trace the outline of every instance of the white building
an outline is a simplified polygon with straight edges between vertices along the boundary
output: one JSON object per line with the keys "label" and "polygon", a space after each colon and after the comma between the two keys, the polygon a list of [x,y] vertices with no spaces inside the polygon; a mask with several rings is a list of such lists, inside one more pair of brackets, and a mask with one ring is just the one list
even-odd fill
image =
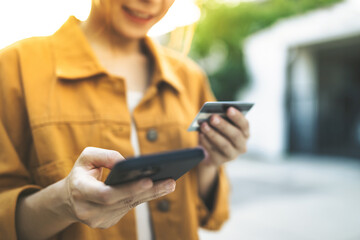
{"label": "white building", "polygon": [[281,21],[263,31],[257,33],[248,38],[244,46],[246,59],[252,82],[245,100],[256,102],[255,108],[248,115],[251,125],[251,139],[249,143],[249,152],[272,158],[291,152],[296,152],[332,155],[359,156],[360,146],[360,0],[347,0],[335,5]]}

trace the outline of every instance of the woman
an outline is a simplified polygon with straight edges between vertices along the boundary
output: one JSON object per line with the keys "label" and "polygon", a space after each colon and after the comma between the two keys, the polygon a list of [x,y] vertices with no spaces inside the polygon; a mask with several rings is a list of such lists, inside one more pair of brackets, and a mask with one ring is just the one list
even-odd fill
{"label": "woman", "polygon": [[[0,176],[0,231],[4,239],[167,239],[198,239],[197,230],[199,226],[211,229],[219,229],[228,216],[228,184],[221,165],[244,152],[249,132],[248,122],[240,112],[233,108],[228,109],[227,114],[232,123],[214,115],[209,123],[202,123],[200,134],[189,133],[185,130],[204,102],[214,100],[203,73],[194,63],[178,54],[159,46],[146,37],[147,31],[164,16],[175,0],[94,0],[89,18],[83,23],[72,17],[52,36],[24,40],[0,51]],[[116,162],[133,155],[153,153],[197,146],[198,144],[206,150],[207,156],[205,161],[176,182],[171,179],[154,183],[149,178],[114,187],[104,185],[103,180]],[[147,201],[147,205],[142,204],[133,211],[136,206]]]}

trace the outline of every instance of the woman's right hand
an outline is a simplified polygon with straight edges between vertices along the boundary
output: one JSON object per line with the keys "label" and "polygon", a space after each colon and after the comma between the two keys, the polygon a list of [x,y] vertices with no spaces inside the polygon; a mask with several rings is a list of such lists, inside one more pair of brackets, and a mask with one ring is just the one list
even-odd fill
{"label": "woman's right hand", "polygon": [[81,222],[93,228],[109,228],[115,224],[132,208],[143,202],[152,200],[165,195],[174,191],[175,187],[175,181],[170,179],[154,183],[149,179],[144,179],[130,183],[117,186],[109,186],[100,181],[103,167],[112,169],[116,162],[124,160],[120,153],[114,151],[89,147],[84,150],[75,163],[73,168],[67,177],[37,192],[28,195],[24,194],[19,197],[16,209],[16,231],[19,239],[47,239],[55,235],[63,230],[73,223],[77,222]]}
{"label": "woman's right hand", "polygon": [[97,148],[88,147],[81,153],[69,175],[64,179],[65,183],[64,185],[66,193],[68,216],[75,222],[81,222],[93,228],[109,228],[115,224],[130,210],[141,203],[158,198],[174,191],[175,189],[175,181],[171,179],[153,183],[151,179],[143,179],[130,183],[117,186],[109,186],[100,181],[103,167],[111,169],[116,162],[124,160],[121,154],[115,151]]}

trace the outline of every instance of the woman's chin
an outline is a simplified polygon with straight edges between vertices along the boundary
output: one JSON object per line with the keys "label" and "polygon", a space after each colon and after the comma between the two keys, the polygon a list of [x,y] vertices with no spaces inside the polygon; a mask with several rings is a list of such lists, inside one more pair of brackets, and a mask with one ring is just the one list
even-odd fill
{"label": "woman's chin", "polygon": [[138,40],[142,39],[146,37],[148,31],[144,30],[136,29],[128,29],[125,31],[118,29],[114,29],[114,34],[115,34],[119,37],[131,40]]}

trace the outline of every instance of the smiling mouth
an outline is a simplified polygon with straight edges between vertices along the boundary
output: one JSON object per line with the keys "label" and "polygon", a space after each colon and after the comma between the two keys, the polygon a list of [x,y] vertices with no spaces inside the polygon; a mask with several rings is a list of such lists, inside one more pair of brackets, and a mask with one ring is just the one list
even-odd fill
{"label": "smiling mouth", "polygon": [[153,18],[153,16],[149,14],[142,12],[137,11],[124,6],[123,7],[124,11],[133,17],[143,20],[149,20]]}

